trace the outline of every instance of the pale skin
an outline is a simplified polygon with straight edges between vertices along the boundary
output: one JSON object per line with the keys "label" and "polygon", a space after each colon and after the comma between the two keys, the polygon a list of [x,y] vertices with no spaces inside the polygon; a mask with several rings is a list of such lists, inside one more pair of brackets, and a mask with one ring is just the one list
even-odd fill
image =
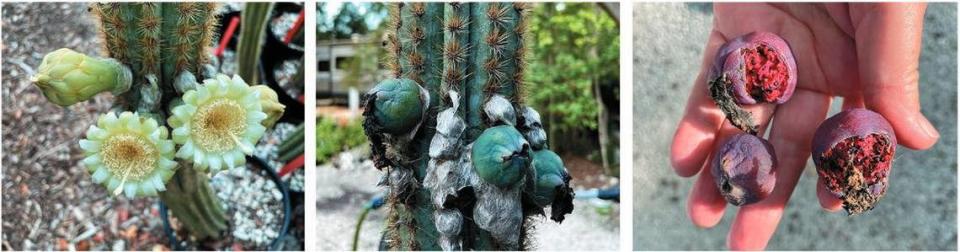
{"label": "pale skin", "polygon": [[[728,205],[720,194],[708,167],[711,155],[723,140],[740,131],[728,122],[709,95],[706,78],[718,48],[728,40],[753,31],[766,31],[778,34],[791,46],[798,67],[797,88],[791,99],[782,105],[765,104],[744,106],[761,126],[761,134],[769,127],[769,140],[775,149],[779,162],[776,186],[770,196],[756,204],[730,209],[738,211],[727,236],[727,247],[736,250],[763,250],[775,231],[800,176],[811,155],[811,141],[815,130],[826,117],[834,96],[843,97],[843,108],[865,107],[883,115],[893,127],[899,143],[904,147],[920,150],[931,148],[941,135],[920,111],[919,86],[919,61],[925,4],[901,3],[866,4],[714,4],[714,26],[705,48],[701,70],[689,97],[685,112],[677,128],[671,148],[671,162],[678,176],[689,177],[699,174],[688,199],[687,210],[690,219],[698,227],[707,228],[716,226]],[[820,204],[826,211],[835,212],[841,209],[841,202],[827,192],[819,180],[816,187]]]}

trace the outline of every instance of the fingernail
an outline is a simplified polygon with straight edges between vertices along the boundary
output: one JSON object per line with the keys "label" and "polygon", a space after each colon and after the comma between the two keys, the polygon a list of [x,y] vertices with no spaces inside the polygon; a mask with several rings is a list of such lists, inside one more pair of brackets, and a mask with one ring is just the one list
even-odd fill
{"label": "fingernail", "polygon": [[939,138],[940,136],[939,132],[937,130],[929,121],[926,117],[921,117],[921,120],[918,120],[918,126],[920,126],[929,137],[934,138]]}

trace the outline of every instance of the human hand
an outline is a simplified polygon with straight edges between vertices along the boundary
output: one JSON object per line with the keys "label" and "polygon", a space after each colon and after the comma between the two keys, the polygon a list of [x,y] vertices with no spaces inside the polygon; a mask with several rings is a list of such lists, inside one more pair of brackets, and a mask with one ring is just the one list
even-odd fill
{"label": "human hand", "polygon": [[[779,162],[776,187],[766,199],[740,208],[728,234],[727,243],[731,249],[763,249],[775,231],[785,208],[810,155],[810,144],[815,130],[826,117],[833,96],[843,96],[843,108],[866,107],[881,114],[892,124],[899,144],[912,149],[928,149],[938,140],[940,134],[920,112],[918,80],[923,18],[926,5],[892,3],[869,4],[716,4],[714,8],[714,26],[706,46],[700,72],[689,98],[685,113],[678,126],[671,148],[671,162],[679,176],[690,177],[701,171],[688,199],[687,211],[692,223],[705,228],[717,225],[728,204],[719,191],[708,167],[711,155],[723,140],[741,131],[729,123],[708,94],[707,77],[717,51],[727,40],[754,31],[765,31],[778,34],[788,42],[793,52],[798,68],[797,88],[790,101],[780,105],[770,104],[747,105],[743,108],[752,113],[762,135],[771,123],[769,141],[774,147]],[[817,193],[821,206],[831,212],[841,210],[841,202],[827,192],[822,182],[818,180]]]}

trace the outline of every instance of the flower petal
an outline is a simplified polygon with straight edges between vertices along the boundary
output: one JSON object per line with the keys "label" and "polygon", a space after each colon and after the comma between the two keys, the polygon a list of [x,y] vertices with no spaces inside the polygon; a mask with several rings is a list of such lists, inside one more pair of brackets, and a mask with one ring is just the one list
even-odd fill
{"label": "flower petal", "polygon": [[209,164],[211,171],[218,171],[222,169],[222,161],[220,157],[216,155],[211,155],[207,156],[207,161]]}
{"label": "flower petal", "polygon": [[91,154],[96,153],[100,151],[100,142],[98,141],[92,141],[84,139],[79,141],[79,144],[81,148],[82,149],[87,153]]}
{"label": "flower petal", "polygon": [[95,171],[92,176],[93,181],[96,183],[101,183],[105,181],[109,178],[110,178],[110,174],[107,168],[105,167],[101,167]]}
{"label": "flower petal", "polygon": [[153,185],[159,191],[165,191],[166,189],[163,180],[162,176],[153,176],[155,177],[151,177],[150,181]]}
{"label": "flower petal", "polygon": [[124,192],[126,197],[129,198],[134,198],[136,195],[138,187],[138,184],[134,182],[128,181],[124,186]]}

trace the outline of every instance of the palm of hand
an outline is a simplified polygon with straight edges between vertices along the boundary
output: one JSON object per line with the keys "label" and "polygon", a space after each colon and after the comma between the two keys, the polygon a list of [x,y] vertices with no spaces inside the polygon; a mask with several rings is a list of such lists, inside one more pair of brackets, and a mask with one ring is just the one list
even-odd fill
{"label": "palm of hand", "polygon": [[[813,133],[826,116],[833,96],[844,96],[844,107],[867,107],[884,115],[893,125],[900,143],[909,148],[924,149],[934,144],[939,136],[936,131],[919,111],[918,64],[924,5],[895,6],[885,5],[809,4],[717,4],[715,8],[714,28],[706,46],[702,69],[689,98],[685,114],[678,127],[671,150],[671,161],[677,173],[685,177],[700,173],[688,200],[687,211],[693,223],[701,227],[712,227],[718,223],[727,205],[716,186],[705,161],[725,138],[741,132],[727,121],[708,95],[706,77],[718,48],[729,39],[754,31],[766,31],[778,34],[790,44],[798,65],[797,89],[789,102],[780,105],[764,104],[745,106],[760,125],[761,135],[770,126],[769,141],[774,146],[779,162],[777,183],[771,195],[765,200],[739,209],[728,236],[728,246],[733,249],[763,249],[775,230],[810,154],[810,145]],[[819,180],[817,190],[821,206],[830,211],[840,210],[841,202],[827,193]]]}

